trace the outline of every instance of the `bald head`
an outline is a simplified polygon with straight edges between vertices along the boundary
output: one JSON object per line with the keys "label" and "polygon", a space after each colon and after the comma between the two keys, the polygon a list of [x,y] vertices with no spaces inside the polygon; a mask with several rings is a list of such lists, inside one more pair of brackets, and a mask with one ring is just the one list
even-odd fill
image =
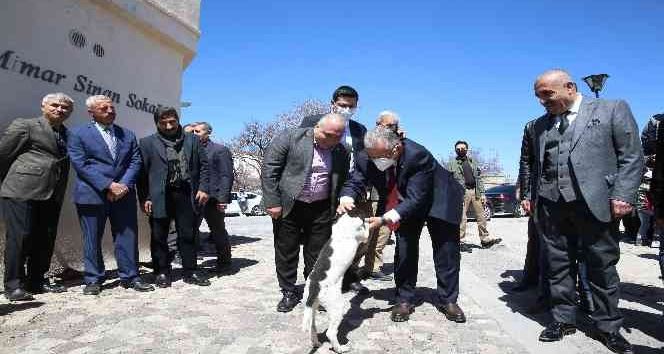
{"label": "bald head", "polygon": [[339,143],[343,134],[345,129],[346,119],[342,115],[335,113],[329,113],[322,117],[316,125],[314,129],[314,136],[316,144],[324,149],[328,149],[333,147]]}
{"label": "bald head", "polygon": [[569,73],[561,69],[554,69],[546,71],[538,76],[534,85],[535,94],[540,102],[550,114],[555,115],[561,114],[567,110],[572,106],[577,95],[577,88]]}

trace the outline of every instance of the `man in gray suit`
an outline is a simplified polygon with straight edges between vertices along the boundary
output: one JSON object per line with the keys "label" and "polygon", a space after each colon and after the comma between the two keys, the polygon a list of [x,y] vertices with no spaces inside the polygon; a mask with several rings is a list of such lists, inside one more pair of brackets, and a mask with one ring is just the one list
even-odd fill
{"label": "man in gray suit", "polygon": [[300,237],[302,237],[304,262],[304,274],[305,278],[309,275],[322,247],[331,236],[331,227],[339,191],[346,177],[348,169],[347,151],[339,144],[344,132],[345,118],[339,114],[331,113],[322,117],[314,128],[301,128],[284,131],[273,140],[265,154],[262,175],[263,198],[266,209],[272,218],[275,247],[275,258],[277,277],[283,296],[277,307],[278,312],[290,312],[299,300],[295,290],[299,253]]}
{"label": "man in gray suit", "polygon": [[[42,116],[37,118],[14,120],[0,139],[0,178],[2,182],[0,193],[6,228],[4,284],[6,297],[11,301],[33,300],[32,293],[53,292],[64,292],[67,288],[58,284],[51,284],[44,276],[49,269],[57,232],[57,227],[69,170],[69,161],[66,151],[67,128],[62,124],[70,115],[73,109],[73,99],[62,93],[55,93],[44,96],[41,107]],[[27,262],[27,278],[25,271]]]}
{"label": "man in gray suit", "polygon": [[586,255],[588,276],[596,309],[589,314],[598,329],[593,334],[615,353],[632,353],[632,347],[619,332],[623,319],[618,309],[618,291],[619,279],[616,268],[620,253],[618,240],[611,234],[611,220],[629,214],[632,210],[643,167],[643,157],[636,124],[628,105],[623,101],[612,101],[587,98],[577,93],[577,87],[567,72],[558,69],[545,72],[538,77],[534,86],[536,96],[548,112],[533,123],[533,133],[530,138],[530,156],[521,158],[528,161],[528,188],[523,206],[528,212],[533,211],[542,234],[549,270],[548,274],[553,320],[540,335],[540,341],[558,341],[568,334],[574,333],[577,297],[574,266],[577,256],[577,241],[581,244],[580,251]]}

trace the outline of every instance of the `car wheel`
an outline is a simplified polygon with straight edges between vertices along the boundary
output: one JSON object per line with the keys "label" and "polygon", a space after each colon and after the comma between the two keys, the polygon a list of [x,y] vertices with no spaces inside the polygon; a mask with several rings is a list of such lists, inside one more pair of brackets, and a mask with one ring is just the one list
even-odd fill
{"label": "car wheel", "polygon": [[483,213],[486,220],[489,221],[491,218],[493,213],[490,206],[487,203],[485,206],[484,204],[484,209]]}
{"label": "car wheel", "polygon": [[255,205],[251,210],[251,215],[257,216],[261,216],[266,214],[265,210],[259,205]]}
{"label": "car wheel", "polygon": [[524,214],[524,212],[520,205],[521,204],[516,204],[513,210],[512,215],[513,217],[518,218],[522,217]]}

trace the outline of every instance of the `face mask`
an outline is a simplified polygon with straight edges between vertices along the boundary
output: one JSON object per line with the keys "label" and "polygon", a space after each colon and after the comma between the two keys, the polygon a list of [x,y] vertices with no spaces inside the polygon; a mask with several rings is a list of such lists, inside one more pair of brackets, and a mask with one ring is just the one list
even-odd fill
{"label": "face mask", "polygon": [[456,152],[458,157],[462,158],[466,156],[467,154],[467,152],[463,150],[457,150]]}
{"label": "face mask", "polygon": [[372,160],[375,165],[380,171],[384,171],[388,169],[390,167],[394,165],[395,165],[396,161],[394,159],[382,157],[381,158],[377,158],[373,159]]}
{"label": "face mask", "polygon": [[356,108],[334,106],[334,112],[343,116],[344,116],[344,118],[348,120],[349,119],[356,113]]}

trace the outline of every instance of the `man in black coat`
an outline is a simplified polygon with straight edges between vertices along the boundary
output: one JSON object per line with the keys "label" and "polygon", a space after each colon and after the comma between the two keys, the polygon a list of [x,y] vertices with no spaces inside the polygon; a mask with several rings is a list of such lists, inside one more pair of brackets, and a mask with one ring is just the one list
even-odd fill
{"label": "man in black coat", "polygon": [[438,302],[435,307],[449,320],[460,323],[466,321],[464,313],[458,305],[460,258],[460,228],[464,190],[452,174],[441,166],[427,149],[407,138],[403,139],[390,128],[377,127],[365,136],[365,150],[357,155],[354,171],[342,189],[338,212],[342,213],[355,208],[355,203],[365,191],[368,184],[373,185],[386,203],[380,203],[375,217],[369,219],[371,230],[387,224],[396,233],[395,276],[397,301],[392,310],[391,319],[396,322],[407,321],[414,308],[415,289],[417,279],[420,235],[425,222],[431,237],[437,282]]}
{"label": "man in black coat", "polygon": [[[210,197],[205,206],[203,211],[203,215],[210,229],[210,236],[215,245],[217,253],[216,271],[219,272],[225,269],[231,265],[231,247],[228,234],[225,227],[224,214],[227,206],[230,202],[230,196],[234,180],[233,169],[233,160],[231,152],[226,146],[211,141],[210,136],[212,132],[212,128],[210,124],[206,122],[202,122],[194,126],[193,133],[199,137],[206,151],[208,162],[209,188]],[[197,224],[199,226],[203,218],[199,218]]]}
{"label": "man in black coat", "polygon": [[178,249],[182,258],[183,280],[188,283],[203,286],[211,285],[203,275],[197,273],[196,252],[196,221],[201,208],[208,201],[208,188],[209,182],[207,157],[199,139],[191,133],[185,133],[180,125],[177,111],[171,107],[159,107],[154,114],[154,120],[157,127],[157,132],[140,140],[139,145],[143,161],[143,169],[137,186],[140,205],[150,218],[151,234],[151,251],[156,285],[162,288],[171,286],[171,269],[167,238],[171,220],[175,219]]}

